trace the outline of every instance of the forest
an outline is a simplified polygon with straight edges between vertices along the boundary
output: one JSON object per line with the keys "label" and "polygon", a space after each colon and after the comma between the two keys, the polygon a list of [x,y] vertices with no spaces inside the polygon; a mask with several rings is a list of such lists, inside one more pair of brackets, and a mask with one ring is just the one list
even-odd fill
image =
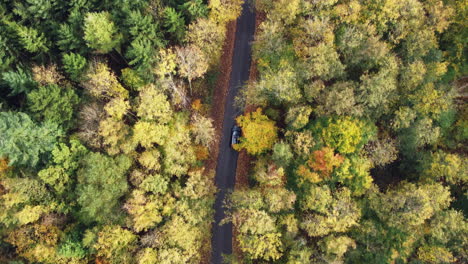
{"label": "forest", "polygon": [[468,2],[451,0],[255,0],[256,10],[260,20],[253,45],[253,55],[259,77],[248,82],[237,102],[250,110],[236,119],[243,130],[243,137],[236,147],[252,156],[253,161],[246,186],[237,186],[229,199],[230,215],[228,220],[234,224],[238,254],[231,257],[233,263],[397,263],[468,263],[467,182],[467,168],[468,110],[466,102],[467,76]]}
{"label": "forest", "polygon": [[209,114],[212,92],[228,22],[236,19],[240,12],[240,0],[69,0],[7,0],[0,3],[0,263],[17,264],[35,263],[68,264],[92,263],[105,264],[199,263],[209,255],[214,196],[216,191],[213,180],[214,172],[205,168],[205,162],[212,152],[215,133]]}
{"label": "forest", "polygon": [[[337,264],[342,263],[398,263],[421,264],[468,263],[468,113],[467,102],[468,72],[468,0],[248,0],[255,8],[258,25],[252,46],[254,77],[244,85],[235,103],[244,110],[236,119],[243,132],[236,150],[249,156],[248,183],[235,186],[225,201],[228,214],[223,223],[232,223],[234,236],[233,254],[225,257],[227,263]],[[209,263],[216,188],[214,169],[207,165],[214,157],[219,139],[211,113],[215,103],[213,94],[219,77],[228,24],[240,17],[243,0],[0,0],[0,264],[154,264]]]}

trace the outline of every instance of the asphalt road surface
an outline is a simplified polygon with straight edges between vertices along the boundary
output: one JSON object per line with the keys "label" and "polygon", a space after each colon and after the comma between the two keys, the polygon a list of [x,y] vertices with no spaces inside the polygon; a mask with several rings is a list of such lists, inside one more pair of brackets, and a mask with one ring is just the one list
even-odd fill
{"label": "asphalt road surface", "polygon": [[234,106],[234,99],[238,92],[240,87],[245,84],[249,77],[249,72],[251,61],[251,46],[255,29],[255,15],[248,1],[246,0],[243,5],[242,15],[238,18],[232,62],[232,69],[226,101],[221,142],[217,164],[215,181],[219,191],[217,195],[214,207],[215,211],[215,222],[213,226],[212,249],[212,254],[211,263],[215,264],[219,264],[223,263],[222,254],[232,254],[232,224],[227,224],[220,226],[219,223],[225,216],[225,210],[223,203],[226,193],[234,188],[236,171],[237,165],[238,153],[231,148],[230,144],[231,130],[235,123],[235,118],[241,111]]}

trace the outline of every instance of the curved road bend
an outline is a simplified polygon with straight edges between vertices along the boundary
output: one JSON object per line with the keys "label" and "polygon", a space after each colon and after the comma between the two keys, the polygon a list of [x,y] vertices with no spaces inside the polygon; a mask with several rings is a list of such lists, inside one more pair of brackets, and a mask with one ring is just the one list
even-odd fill
{"label": "curved road bend", "polygon": [[212,232],[212,254],[211,263],[216,264],[222,264],[222,254],[232,254],[232,224],[227,224],[220,226],[219,223],[225,216],[225,212],[223,206],[223,201],[228,190],[232,190],[234,188],[238,154],[230,146],[231,129],[235,123],[235,118],[241,111],[234,106],[234,99],[237,94],[239,89],[249,78],[249,72],[251,61],[251,42],[252,44],[255,28],[255,15],[252,8],[249,4],[251,1],[246,0],[243,5],[242,13],[237,22],[230,80],[228,93],[226,99],[221,141],[217,163],[215,181],[219,191],[217,195],[214,207],[215,211],[215,221]]}

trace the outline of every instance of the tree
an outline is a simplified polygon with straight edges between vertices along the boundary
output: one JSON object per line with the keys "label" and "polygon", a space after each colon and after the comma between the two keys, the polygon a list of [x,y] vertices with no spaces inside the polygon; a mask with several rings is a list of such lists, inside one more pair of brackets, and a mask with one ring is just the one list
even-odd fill
{"label": "tree", "polygon": [[114,73],[110,71],[109,67],[103,62],[95,62],[91,67],[90,71],[86,74],[87,80],[82,84],[90,93],[92,95],[98,98],[108,98],[117,97],[128,98],[129,95],[127,90],[120,84],[116,77]]}
{"label": "tree", "polygon": [[55,123],[63,127],[68,128],[75,112],[75,108],[79,101],[77,94],[69,87],[62,88],[55,84],[51,84],[46,86],[41,86],[27,94],[28,104],[29,109],[37,120],[42,121]]}
{"label": "tree", "polygon": [[340,117],[338,118],[330,118],[318,123],[316,127],[319,131],[321,138],[326,145],[337,150],[339,153],[346,154],[353,153],[357,151],[371,138],[375,135],[375,127],[373,124],[349,117]]}
{"label": "tree", "polygon": [[424,246],[419,248],[417,252],[417,256],[418,260],[422,261],[425,263],[429,263],[433,264],[440,263],[455,263],[456,260],[450,251],[443,247],[435,246]]}
{"label": "tree", "polygon": [[108,260],[113,264],[122,263],[132,263],[133,258],[133,254],[136,249],[137,245],[137,236],[130,231],[126,230],[119,226],[105,225],[99,233],[97,243],[93,246],[97,251],[97,255],[103,257]]}
{"label": "tree", "polygon": [[356,203],[351,197],[351,192],[348,188],[343,188],[334,194],[333,198],[326,207],[326,211],[324,214],[310,213],[304,215],[300,227],[307,232],[310,237],[317,237],[326,235],[333,232],[344,232],[357,225],[358,221],[361,216],[361,212]]}
{"label": "tree", "polygon": [[255,112],[247,113],[245,115],[237,117],[236,120],[239,125],[242,129],[242,137],[241,142],[234,147],[239,150],[245,148],[249,154],[257,155],[262,153],[272,148],[277,138],[277,129],[275,125],[274,121],[269,120],[269,118],[262,114],[262,109],[258,108]]}
{"label": "tree", "polygon": [[307,161],[306,165],[300,165],[297,170],[297,174],[301,177],[301,181],[307,180],[313,183],[317,183],[329,179],[334,169],[338,167],[343,163],[344,159],[341,155],[335,154],[333,149],[326,147],[322,148],[322,149],[314,151],[309,157]]}
{"label": "tree", "polygon": [[141,153],[139,157],[138,158],[138,162],[144,167],[149,170],[159,171],[161,168],[160,160],[161,158],[161,154],[159,150],[157,149],[150,149]]}
{"label": "tree", "polygon": [[350,248],[355,248],[356,244],[354,240],[346,236],[338,236],[330,235],[320,241],[320,246],[322,250],[325,254],[325,259],[331,262],[336,261],[341,259],[348,250]]}
{"label": "tree", "polygon": [[59,194],[61,194],[68,190],[72,183],[74,183],[74,177],[76,172],[80,166],[80,161],[89,151],[77,140],[71,140],[69,145],[62,143],[56,145],[52,152],[52,162],[50,162],[48,167],[38,172],[38,175],[41,180],[53,188]]}
{"label": "tree", "polygon": [[279,64],[278,70],[274,70],[268,69],[263,76],[258,79],[260,79],[254,86],[256,91],[268,101],[272,102],[274,104],[292,104],[296,103],[300,100],[302,96],[301,91],[299,87],[298,80],[298,74],[291,64],[285,60],[281,60]]}
{"label": "tree", "polygon": [[212,119],[203,116],[199,114],[195,114],[192,116],[191,123],[191,130],[194,136],[194,141],[196,144],[200,144],[208,148],[211,147],[214,142],[215,138],[215,128],[214,128]]}
{"label": "tree", "polygon": [[241,11],[241,7],[242,1],[240,0],[215,0],[209,2],[208,6],[211,11],[210,16],[213,20],[222,25],[223,25],[232,20],[234,20],[240,15]]}
{"label": "tree", "polygon": [[139,190],[134,190],[130,199],[125,203],[124,207],[132,217],[133,225],[133,229],[137,232],[146,231],[154,227],[163,220],[161,212],[163,205],[161,200],[154,198],[158,197],[150,197],[144,194],[144,192]]}
{"label": "tree", "polygon": [[137,255],[137,263],[140,264],[149,264],[156,263],[158,258],[158,254],[156,250],[151,248],[145,248],[141,250],[140,250],[138,254]]}
{"label": "tree", "polygon": [[215,64],[221,55],[222,43],[224,39],[225,35],[225,28],[211,19],[199,18],[194,22],[189,25],[187,36],[188,41],[199,48],[207,59],[210,64]]}
{"label": "tree", "polygon": [[36,85],[34,81],[30,72],[18,67],[16,71],[12,70],[8,71],[2,73],[1,77],[2,83],[9,87],[11,91],[10,91],[9,95],[12,96],[27,92],[29,92]]}
{"label": "tree", "polygon": [[318,114],[331,116],[332,115],[352,115],[358,117],[362,115],[363,110],[361,105],[356,102],[355,89],[356,84],[352,82],[336,82],[328,89],[324,89],[323,91],[317,98],[319,105],[317,109]]}
{"label": "tree", "polygon": [[27,114],[19,112],[0,112],[0,134],[2,135],[2,139],[0,142],[0,157],[4,158],[8,158],[10,166],[27,166],[34,167],[44,160],[54,147],[58,139],[63,134],[56,124],[47,122],[40,124],[34,123]]}
{"label": "tree", "polygon": [[441,211],[434,216],[430,221],[430,232],[428,238],[428,243],[431,245],[445,245],[450,251],[454,253],[457,259],[464,260],[468,259],[465,249],[468,243],[465,235],[468,231],[468,223],[462,213],[452,209]]}
{"label": "tree", "polygon": [[190,19],[191,21],[195,20],[200,17],[206,17],[208,13],[208,8],[205,3],[201,0],[190,0],[183,4],[182,3],[182,7],[185,12]]}
{"label": "tree", "polygon": [[302,198],[299,202],[301,210],[306,211],[315,211],[319,213],[327,213],[329,205],[331,204],[333,198],[330,189],[327,185],[320,186],[314,185],[310,185],[305,191],[304,195],[300,198]]}
{"label": "tree", "polygon": [[312,112],[312,108],[309,106],[295,106],[297,107],[290,108],[287,113],[286,120],[285,120],[289,127],[294,130],[298,130],[302,128],[308,124],[310,115]]}
{"label": "tree", "polygon": [[183,39],[185,32],[185,22],[183,16],[173,8],[171,7],[165,7],[163,15],[164,13],[163,19],[164,17],[164,25],[166,29],[167,32],[172,33],[172,38],[176,41],[180,41]]}
{"label": "tree", "polygon": [[328,80],[342,76],[344,73],[344,66],[339,59],[339,55],[336,51],[332,45],[328,44],[321,43],[314,47],[310,47],[307,58],[305,61],[305,69],[308,75],[307,76],[308,79],[319,78],[323,80]]}
{"label": "tree", "polygon": [[397,149],[395,140],[387,138],[373,141],[371,141],[365,146],[365,150],[367,154],[368,159],[372,162],[373,166],[377,166],[381,167],[391,163],[397,159],[398,150]]}
{"label": "tree", "polygon": [[112,49],[117,48],[121,41],[122,37],[118,32],[113,21],[112,22],[110,13],[103,11],[105,12],[88,12],[84,20],[84,39],[88,47],[95,49],[97,53],[109,53]]}
{"label": "tree", "polygon": [[286,181],[284,169],[269,161],[265,158],[260,158],[255,162],[255,166],[253,172],[253,178],[263,187],[280,187],[284,185]]}
{"label": "tree", "polygon": [[279,259],[282,255],[281,233],[276,232],[275,219],[264,211],[249,209],[241,209],[236,211],[232,217],[232,221],[234,226],[239,233],[237,239],[240,245],[241,250],[249,255],[254,259],[275,260]]}
{"label": "tree", "polygon": [[86,69],[87,63],[87,59],[80,55],[81,54],[74,53],[70,52],[72,53],[67,53],[63,55],[62,59],[63,67],[65,71],[70,77],[73,81],[80,81],[80,80]]}
{"label": "tree", "polygon": [[119,120],[110,117],[100,121],[99,126],[98,135],[102,138],[102,142],[106,149],[109,154],[112,155],[118,154],[122,152],[125,153],[129,153],[136,148],[137,143],[131,140],[131,130],[130,126],[126,125],[123,120]]}
{"label": "tree", "polygon": [[178,69],[178,73],[183,77],[188,79],[191,92],[192,92],[192,80],[193,80],[202,76],[205,74],[208,68],[208,61],[202,52],[198,47],[194,45],[183,47],[177,47],[176,50]]}
{"label": "tree", "polygon": [[265,201],[267,208],[270,213],[277,213],[292,210],[296,199],[296,194],[293,192],[286,189],[286,188],[279,187],[277,188],[266,188],[263,192],[265,197]]}
{"label": "tree", "polygon": [[281,166],[286,167],[287,167],[293,158],[293,154],[291,150],[291,146],[288,143],[284,142],[277,142],[273,147],[273,151],[272,158],[275,163]]}
{"label": "tree", "polygon": [[57,68],[55,64],[50,64],[46,66],[44,65],[36,65],[32,67],[33,80],[41,86],[45,86],[54,84],[58,84],[63,81],[64,77],[57,71]]}
{"label": "tree", "polygon": [[138,121],[135,125],[133,129],[133,133],[132,140],[135,144],[139,144],[145,148],[151,148],[155,144],[161,145],[165,145],[166,142],[170,134],[170,130],[168,126],[159,124],[151,123],[153,122]]}
{"label": "tree", "polygon": [[181,176],[187,173],[189,168],[195,161],[195,157],[193,149],[191,145],[189,128],[187,124],[187,118],[179,112],[174,118],[173,122],[170,128],[168,135],[172,135],[168,137],[162,149],[164,156],[163,162],[165,167],[165,172],[172,175]]}
{"label": "tree", "polygon": [[156,121],[161,124],[165,124],[169,122],[172,117],[173,111],[169,102],[166,96],[163,92],[159,90],[153,85],[149,85],[142,88],[141,89],[138,99],[139,99],[139,103],[137,109],[137,115],[142,119],[146,121]]}
{"label": "tree", "polygon": [[361,195],[365,193],[372,185],[373,179],[370,174],[371,164],[368,160],[355,156],[353,156],[343,161],[345,162],[334,172],[334,179],[348,187],[349,187],[353,194],[354,195]]}
{"label": "tree", "polygon": [[96,222],[101,223],[111,222],[119,217],[115,213],[119,203],[118,199],[124,195],[128,189],[128,185],[126,179],[126,173],[131,165],[131,160],[125,156],[119,156],[112,158],[99,153],[91,153],[83,158],[81,169],[78,172],[78,177],[77,192],[78,196],[77,201],[80,206],[80,213],[82,221],[88,223]]}
{"label": "tree", "polygon": [[390,226],[401,228],[413,228],[424,223],[428,219],[441,210],[447,208],[451,200],[449,190],[445,187],[439,184],[423,185],[419,186],[409,183],[404,183],[397,189],[388,191],[387,193],[378,195],[375,199],[371,199],[371,208],[375,211],[380,219]]}
{"label": "tree", "polygon": [[464,183],[468,181],[468,176],[466,172],[466,160],[462,157],[455,154],[446,153],[439,150],[431,155],[424,163],[423,178],[429,180],[436,180],[443,179],[447,182],[453,184],[460,183]]}
{"label": "tree", "polygon": [[14,27],[18,36],[19,41],[25,50],[32,53],[44,53],[48,51],[50,44],[48,40],[45,36],[43,32],[39,32],[35,29],[17,24]]}

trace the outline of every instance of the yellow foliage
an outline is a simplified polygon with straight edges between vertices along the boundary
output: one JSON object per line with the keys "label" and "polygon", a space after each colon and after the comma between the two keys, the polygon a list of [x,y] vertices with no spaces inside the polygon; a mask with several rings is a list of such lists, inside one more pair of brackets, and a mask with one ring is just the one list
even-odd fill
{"label": "yellow foliage", "polygon": [[244,115],[236,118],[237,123],[242,127],[242,132],[243,136],[240,143],[234,146],[238,150],[242,149],[242,148],[246,149],[249,154],[257,155],[262,153],[272,148],[277,139],[277,127],[275,126],[275,122],[270,120],[267,116],[262,114],[262,109],[258,108],[255,112],[247,113]]}
{"label": "yellow foliage", "polygon": [[58,84],[64,77],[58,72],[55,64],[52,64],[48,66],[37,66],[37,65],[32,67],[33,77],[34,80],[41,85],[46,86],[44,85],[53,84]]}
{"label": "yellow foliage", "polygon": [[154,70],[155,74],[162,78],[169,75],[174,75],[176,72],[176,56],[172,49],[161,49],[159,52],[159,62],[157,66]]}
{"label": "yellow foliage", "polygon": [[193,147],[195,154],[197,160],[201,161],[205,160],[209,158],[209,151],[207,147],[202,145],[197,145]]}
{"label": "yellow foliage", "polygon": [[8,159],[6,158],[0,158],[0,177],[6,172],[11,168],[8,165]]}
{"label": "yellow foliage", "polygon": [[98,62],[94,64],[91,70],[87,75],[88,79],[83,85],[93,96],[100,98],[117,97],[128,98],[129,94],[127,90],[120,84],[116,77],[114,73],[110,71],[109,67],[103,62]]}

